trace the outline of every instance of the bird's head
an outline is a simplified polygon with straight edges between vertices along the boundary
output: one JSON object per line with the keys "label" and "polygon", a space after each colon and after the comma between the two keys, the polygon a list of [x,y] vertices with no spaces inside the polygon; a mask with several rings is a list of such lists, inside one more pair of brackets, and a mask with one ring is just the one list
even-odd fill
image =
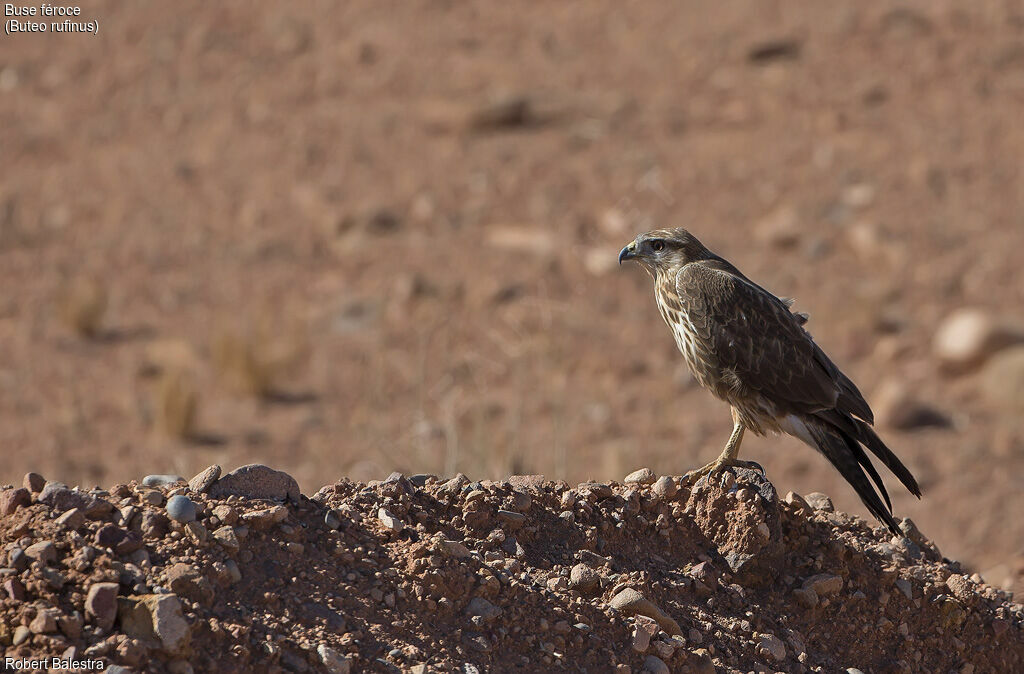
{"label": "bird's head", "polygon": [[618,258],[620,264],[625,260],[635,260],[655,277],[670,270],[675,270],[688,263],[712,257],[712,255],[696,238],[683,228],[653,230],[639,235],[620,251]]}

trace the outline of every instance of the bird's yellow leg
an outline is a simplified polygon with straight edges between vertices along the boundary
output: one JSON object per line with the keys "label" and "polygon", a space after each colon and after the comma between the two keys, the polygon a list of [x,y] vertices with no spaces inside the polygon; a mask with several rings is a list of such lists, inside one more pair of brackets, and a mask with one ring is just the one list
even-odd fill
{"label": "bird's yellow leg", "polygon": [[732,433],[723,451],[716,460],[698,469],[688,472],[683,478],[684,483],[694,482],[705,475],[709,475],[719,472],[727,467],[736,466],[746,467],[757,466],[751,462],[742,461],[737,459],[739,448],[743,438],[745,426],[740,419],[734,407],[732,413],[734,424]]}

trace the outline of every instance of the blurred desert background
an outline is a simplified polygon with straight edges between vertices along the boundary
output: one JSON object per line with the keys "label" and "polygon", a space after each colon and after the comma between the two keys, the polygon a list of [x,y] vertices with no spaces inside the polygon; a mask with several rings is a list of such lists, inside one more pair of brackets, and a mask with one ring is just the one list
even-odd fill
{"label": "blurred desert background", "polygon": [[[881,435],[917,475],[926,496],[919,503],[886,474],[897,516],[910,516],[941,549],[998,585],[1024,587],[1024,270],[1024,4],[1017,2],[809,2],[623,3],[576,3],[88,3],[82,17],[100,21],[100,35],[13,35],[0,40],[0,483],[19,483],[27,470],[70,484],[107,485],[161,472],[191,476],[207,465],[262,462],[295,475],[306,494],[337,478],[382,479],[393,471],[492,478],[531,472],[569,481],[619,479],[637,467],[678,475],[717,456],[732,427],[728,408],[693,383],[655,307],[650,280],[636,266],[616,266],[616,254],[638,231],[683,225],[755,280],[812,315],[808,328],[875,406]],[[746,438],[742,456],[761,462],[780,491],[828,493],[840,508],[867,516],[854,493],[822,458],[792,438]]]}

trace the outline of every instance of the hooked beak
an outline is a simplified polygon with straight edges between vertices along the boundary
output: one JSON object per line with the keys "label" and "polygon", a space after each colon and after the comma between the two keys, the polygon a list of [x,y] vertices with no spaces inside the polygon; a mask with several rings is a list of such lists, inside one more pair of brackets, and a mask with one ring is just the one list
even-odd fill
{"label": "hooked beak", "polygon": [[624,260],[634,259],[636,256],[636,242],[634,241],[629,244],[622,249],[619,254],[618,259],[620,266]]}

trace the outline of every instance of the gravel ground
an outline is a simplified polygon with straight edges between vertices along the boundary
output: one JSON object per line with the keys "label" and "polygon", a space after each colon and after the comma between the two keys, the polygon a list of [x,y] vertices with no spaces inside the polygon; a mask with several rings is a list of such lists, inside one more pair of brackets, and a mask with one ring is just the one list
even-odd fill
{"label": "gravel ground", "polygon": [[[191,475],[208,465],[269,464],[290,472],[306,494],[343,475],[364,482],[397,471],[495,478],[536,472],[571,482],[618,479],[639,465],[679,475],[716,457],[733,427],[727,407],[695,385],[657,311],[646,274],[614,263],[619,249],[641,230],[683,225],[763,287],[795,300],[817,342],[856,383],[876,412],[882,437],[919,479],[925,499],[893,489],[894,508],[926,529],[943,551],[1001,587],[1024,593],[1024,516],[1020,475],[1024,474],[1024,184],[1024,14],[1019,1],[879,0],[868,3],[724,0],[624,4],[617,0],[488,4],[423,2],[315,3],[91,0],[81,18],[101,22],[99,35],[19,34],[0,41],[0,373],[0,483],[17,481],[30,469],[67,484],[110,486],[159,470]],[[827,491],[841,510],[867,516],[855,494],[827,462],[793,438],[747,437],[742,456],[764,465],[781,491]]]}
{"label": "gravel ground", "polygon": [[1024,607],[948,559],[906,519],[904,540],[835,509],[825,494],[780,496],[758,472],[739,469],[690,486],[642,468],[621,482],[571,485],[520,475],[501,482],[400,474],[365,484],[342,479],[306,498],[287,474],[254,464],[225,474],[215,465],[188,481],[168,474],[85,493],[29,473],[22,487],[0,491],[0,640],[7,657],[93,659],[119,672],[496,672],[515,671],[630,672],[961,672],[1019,671],[1024,665]]}

